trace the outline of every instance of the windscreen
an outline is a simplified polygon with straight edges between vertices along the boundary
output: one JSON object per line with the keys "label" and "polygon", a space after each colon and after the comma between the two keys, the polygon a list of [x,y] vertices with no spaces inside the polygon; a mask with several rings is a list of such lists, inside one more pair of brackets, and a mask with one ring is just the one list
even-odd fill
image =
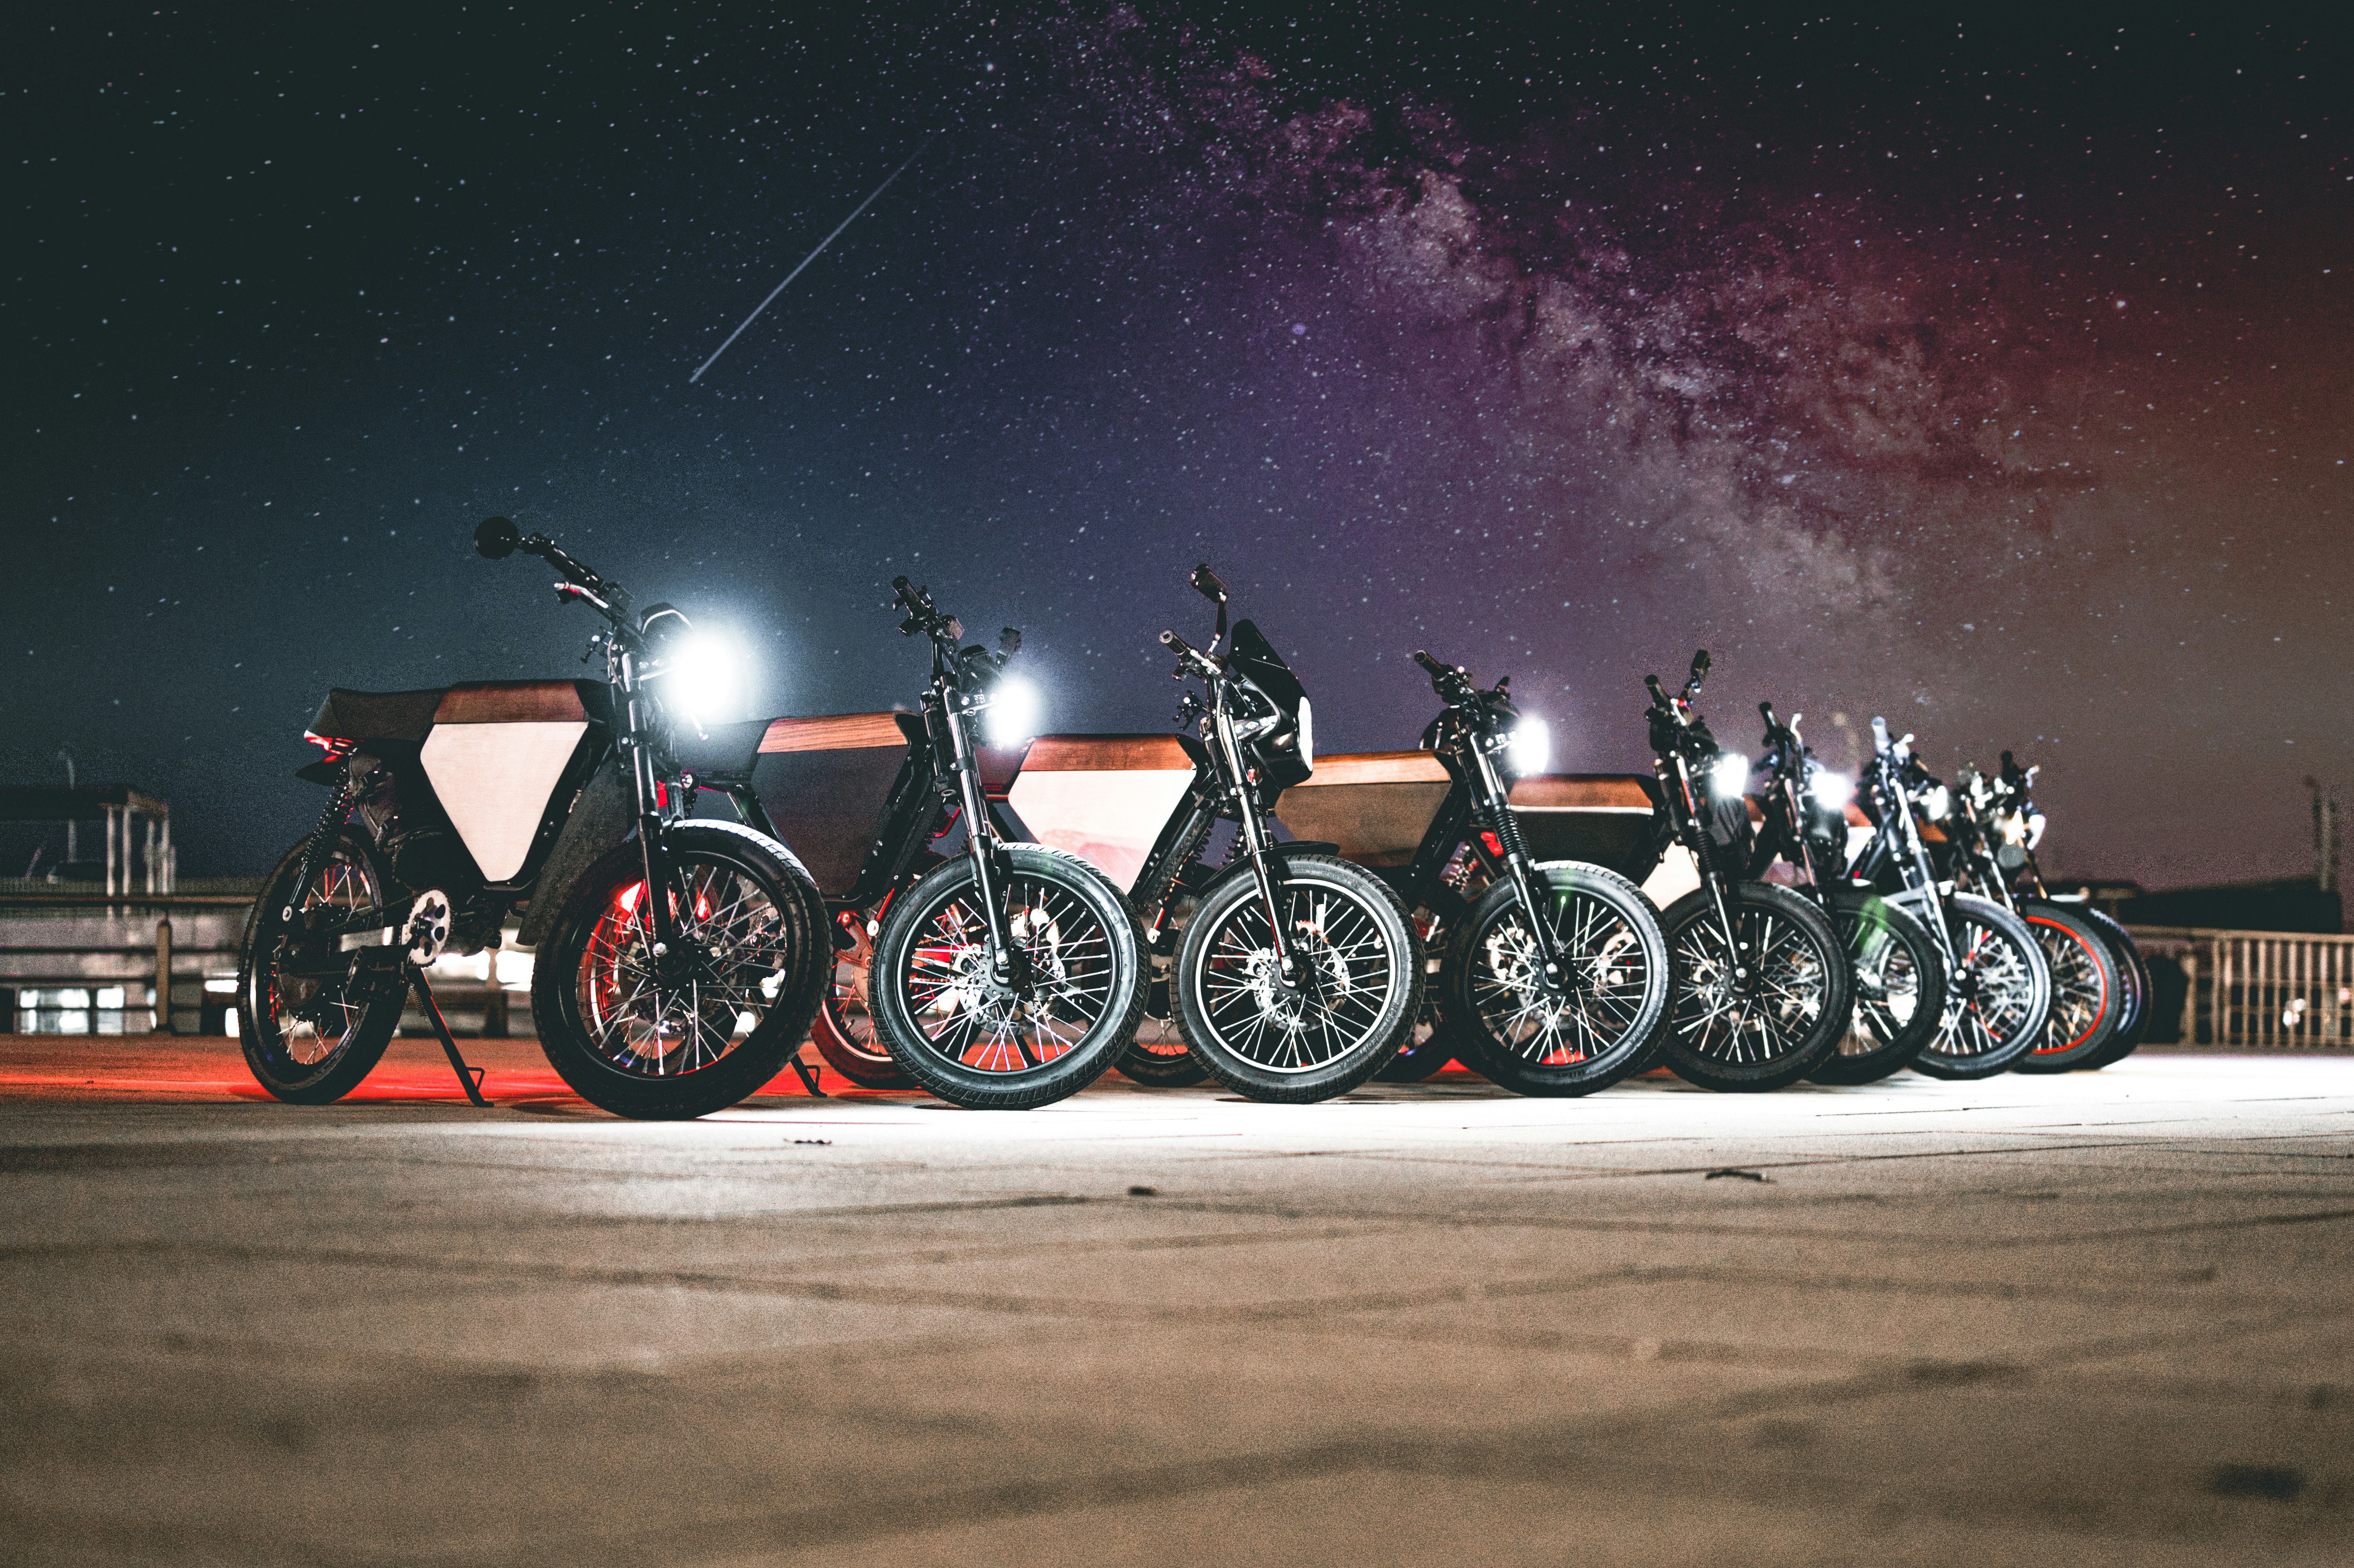
{"label": "windscreen", "polygon": [[1232,659],[1235,673],[1240,673],[1297,722],[1305,695],[1303,687],[1286,663],[1250,620],[1238,622],[1233,631]]}

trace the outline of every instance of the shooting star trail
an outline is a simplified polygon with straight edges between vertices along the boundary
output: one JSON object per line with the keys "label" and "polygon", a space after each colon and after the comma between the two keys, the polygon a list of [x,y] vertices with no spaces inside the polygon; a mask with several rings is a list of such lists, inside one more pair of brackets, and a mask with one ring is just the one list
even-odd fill
{"label": "shooting star trail", "polygon": [[937,132],[928,134],[904,162],[892,173],[805,257],[688,378],[694,384],[815,259],[885,191],[923,152]]}

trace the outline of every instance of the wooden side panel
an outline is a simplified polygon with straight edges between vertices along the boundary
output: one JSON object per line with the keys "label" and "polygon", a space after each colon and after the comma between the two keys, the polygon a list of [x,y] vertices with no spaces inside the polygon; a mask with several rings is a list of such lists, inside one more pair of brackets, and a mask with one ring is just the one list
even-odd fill
{"label": "wooden side panel", "polygon": [[1414,751],[1338,755],[1318,758],[1310,779],[1284,791],[1277,805],[1277,818],[1296,838],[1336,843],[1344,857],[1367,865],[1392,866],[1408,864],[1453,784],[1435,755]]}
{"label": "wooden side panel", "polygon": [[1149,771],[1183,770],[1190,776],[1194,767],[1178,736],[1172,733],[1125,735],[1054,735],[1039,736],[1031,742],[1021,765],[1023,771],[1059,772],[1144,770]]}
{"label": "wooden side panel", "polygon": [[907,740],[900,726],[901,714],[885,712],[808,717],[779,717],[771,721],[758,748],[762,755],[797,752],[850,750],[905,746]]}
{"label": "wooden side panel", "polygon": [[1641,884],[1659,863],[1652,853],[1655,781],[1643,776],[1550,774],[1527,777],[1515,782],[1510,799],[1532,853],[1539,860],[1575,860],[1601,864]]}
{"label": "wooden side panel", "polygon": [[588,718],[575,681],[554,681],[470,683],[451,687],[443,695],[433,716],[435,725],[586,723]]}

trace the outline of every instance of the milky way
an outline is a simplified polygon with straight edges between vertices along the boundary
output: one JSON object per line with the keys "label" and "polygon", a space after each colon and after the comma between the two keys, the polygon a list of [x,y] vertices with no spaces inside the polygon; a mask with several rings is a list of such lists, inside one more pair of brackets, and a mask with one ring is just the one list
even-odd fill
{"label": "milky way", "polygon": [[[1840,761],[1877,711],[1945,768],[2009,747],[2041,763],[2060,868],[2158,883],[2305,870],[2300,777],[2353,775],[2354,641],[2335,602],[2347,569],[2349,140],[2335,99],[2344,40],[2272,30],[1781,23],[1746,13],[1291,10],[1070,7],[1022,12],[876,10],[814,24],[722,9],[700,20],[525,9],[245,37],[204,19],[74,24],[21,57],[11,90],[35,127],[7,307],[27,372],[8,387],[6,528],[41,599],[23,643],[0,771],[46,778],[56,747],[175,800],[190,869],[249,873],[305,824],[299,730],[327,683],[393,687],[569,670],[577,627],[521,569],[464,554],[473,518],[508,510],[637,588],[737,626],[758,647],[763,707],[811,713],[909,700],[922,667],[879,608],[883,582],[907,570],[975,625],[1019,622],[1060,727],[1156,728],[1175,696],[1153,633],[1201,619],[1182,576],[1208,557],[1303,671],[1328,749],[1411,745],[1431,701],[1405,655],[1421,645],[1514,683],[1553,719],[1561,767],[1642,768],[1639,677],[1713,649],[1718,733],[1745,738],[1770,696]],[[785,271],[926,132],[941,140],[702,377],[686,378]]]}

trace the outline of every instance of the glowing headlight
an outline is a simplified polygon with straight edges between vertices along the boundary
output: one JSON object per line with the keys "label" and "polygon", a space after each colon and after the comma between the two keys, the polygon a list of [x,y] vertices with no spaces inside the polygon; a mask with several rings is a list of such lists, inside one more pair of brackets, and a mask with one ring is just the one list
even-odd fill
{"label": "glowing headlight", "polygon": [[1933,822],[1944,821],[1949,814],[1952,805],[1950,790],[1941,783],[1925,791],[1921,797],[1921,808],[1925,817]]}
{"label": "glowing headlight", "polygon": [[703,726],[731,722],[742,717],[748,695],[744,656],[732,641],[714,631],[695,630],[680,636],[666,648],[657,674],[663,678],[662,694],[668,706]]}
{"label": "glowing headlight", "polygon": [[1298,712],[1299,752],[1302,765],[1312,770],[1314,764],[1314,746],[1312,707],[1308,698],[1304,694],[1300,700]]}
{"label": "glowing headlight", "polygon": [[1019,676],[1001,675],[993,683],[988,713],[988,738],[991,745],[1005,747],[1018,746],[1034,737],[1038,732],[1043,707],[1042,696],[1035,685]]}
{"label": "glowing headlight", "polygon": [[1856,795],[1856,781],[1851,777],[1830,769],[1818,768],[1808,788],[1819,806],[1834,812],[1841,812]]}
{"label": "glowing headlight", "polygon": [[1725,752],[1720,754],[1710,768],[1712,794],[1720,799],[1738,799],[1744,795],[1752,770],[1750,759],[1738,753]]}
{"label": "glowing headlight", "polygon": [[1517,777],[1527,777],[1544,773],[1549,768],[1551,755],[1550,726],[1541,717],[1524,715],[1511,736],[1509,753],[1511,768]]}

